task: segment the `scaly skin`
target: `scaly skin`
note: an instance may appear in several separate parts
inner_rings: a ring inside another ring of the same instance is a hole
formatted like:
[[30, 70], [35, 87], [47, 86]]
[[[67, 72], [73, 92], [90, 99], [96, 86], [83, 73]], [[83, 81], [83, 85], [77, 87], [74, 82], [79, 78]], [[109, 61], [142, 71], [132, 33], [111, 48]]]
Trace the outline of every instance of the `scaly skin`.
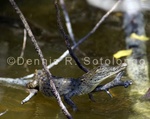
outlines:
[[[73, 109], [74, 110], [78, 109], [77, 108], [73, 101], [71, 99], [72, 96], [77, 95], [88, 94], [92, 92], [101, 82], [110, 77], [120, 72], [126, 68], [127, 64], [123, 63], [122, 65], [118, 66], [109, 66], [103, 65], [105, 66], [100, 66], [91, 70], [85, 74], [81, 77], [77, 79], [69, 78], [56, 77], [54, 76], [51, 78], [55, 84], [57, 90], [61, 96], [64, 96], [64, 99], [66, 103], [70, 105]], [[43, 70], [36, 70], [33, 81], [27, 84], [27, 88], [30, 89], [37, 89], [43, 93], [44, 95], [49, 96], [53, 96], [53, 95], [50, 88], [50, 82], [47, 77], [47, 76]]]

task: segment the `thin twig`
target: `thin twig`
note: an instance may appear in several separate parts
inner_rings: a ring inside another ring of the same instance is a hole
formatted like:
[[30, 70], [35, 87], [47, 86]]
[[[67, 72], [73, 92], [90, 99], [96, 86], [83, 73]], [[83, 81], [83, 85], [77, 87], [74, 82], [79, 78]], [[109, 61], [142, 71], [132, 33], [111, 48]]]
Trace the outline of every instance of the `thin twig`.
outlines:
[[32, 97], [38, 93], [38, 90], [36, 89], [28, 89], [26, 90], [30, 93], [29, 94], [25, 99], [21, 101], [21, 104], [23, 104], [29, 101]]
[[69, 39], [65, 32], [63, 27], [62, 24], [60, 16], [60, 12], [58, 6], [58, 5], [55, 1], [55, 5], [57, 14], [57, 21], [60, 31], [62, 35], [65, 40], [66, 46], [69, 51], [69, 53], [71, 56], [75, 61], [79, 68], [85, 72], [88, 72], [88, 69], [83, 66], [78, 59], [74, 53], [69, 42]]
[[26, 29], [24, 29], [24, 36], [23, 41], [22, 50], [20, 56], [21, 57], [25, 56], [24, 55], [24, 51], [26, 46], [27, 32]]
[[45, 71], [47, 76], [50, 81], [50, 87], [52, 91], [53, 94], [57, 100], [57, 101], [63, 112], [66, 116], [68, 119], [72, 119], [72, 117], [68, 111], [63, 103], [57, 90], [56, 89], [55, 85], [51, 79], [51, 75], [52, 76], [47, 67], [46, 68], [46, 63], [43, 56], [42, 51], [41, 51], [39, 46], [38, 45], [34, 36], [25, 18], [20, 10], [14, 0], [9, 0], [11, 4], [15, 10], [18, 15], [19, 15], [21, 20], [22, 20], [23, 23], [25, 28], [26, 28], [28, 34], [31, 39], [31, 40], [33, 43], [35, 47], [35, 49], [37, 52], [42, 62], [42, 65]]
[[[69, 38], [70, 36], [69, 40], [70, 38], [73, 43], [74, 46], [76, 43], [76, 41], [73, 31], [70, 18], [69, 19], [69, 14], [68, 14], [64, 0], [59, 0], [60, 2], [61, 7], [63, 12], [66, 23], [66, 27], [69, 34]], [[80, 52], [82, 51], [78, 48], [76, 48], [76, 50], [83, 54], [84, 55], [86, 55], [82, 52]]]
[[63, 11], [64, 17], [65, 17], [66, 25], [69, 35], [74, 45], [76, 44], [76, 43], [73, 32], [70, 20], [68, 13], [66, 9], [66, 6], [64, 0], [59, 0], [60, 2], [61, 7]]
[[[112, 13], [114, 9], [118, 6], [121, 1], [122, 0], [118, 0], [114, 6], [113, 5], [112, 9], [107, 12], [99, 21], [91, 31], [84, 37], [77, 42], [72, 48], [73, 51], [75, 49], [83, 42], [95, 32], [103, 21], [104, 21], [106, 17], [108, 17], [110, 13]], [[69, 52], [67, 49], [62, 55], [53, 62], [46, 67], [49, 69], [50, 69], [54, 66], [61, 62], [69, 53]], [[31, 75], [28, 75], [22, 78], [26, 78], [24, 79], [28, 78], [32, 78], [34, 74], [29, 74]]]
[[4, 115], [8, 110], [8, 109], [4, 111], [5, 112], [0, 113], [0, 116]]

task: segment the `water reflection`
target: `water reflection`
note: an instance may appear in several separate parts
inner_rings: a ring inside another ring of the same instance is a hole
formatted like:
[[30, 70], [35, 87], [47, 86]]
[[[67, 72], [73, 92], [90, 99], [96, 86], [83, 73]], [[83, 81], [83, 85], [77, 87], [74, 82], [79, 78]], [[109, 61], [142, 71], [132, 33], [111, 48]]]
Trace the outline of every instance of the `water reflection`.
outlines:
[[8, 51], [8, 42], [6, 42], [2, 41], [1, 43], [0, 41], [0, 63], [1, 61], [0, 66], [1, 71], [2, 70], [6, 68], [7, 62], [6, 64], [7, 59], [8, 55], [7, 57]]

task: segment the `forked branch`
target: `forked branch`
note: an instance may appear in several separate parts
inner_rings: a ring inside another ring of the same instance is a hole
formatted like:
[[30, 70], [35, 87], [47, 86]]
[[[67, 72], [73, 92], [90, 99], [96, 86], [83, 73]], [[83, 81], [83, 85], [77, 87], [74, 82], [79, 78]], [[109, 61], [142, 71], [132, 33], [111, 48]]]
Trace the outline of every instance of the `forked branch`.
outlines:
[[9, 0], [11, 4], [15, 10], [16, 12], [19, 16], [24, 25], [25, 29], [26, 29], [28, 34], [31, 39], [31, 40], [35, 47], [35, 49], [37, 52], [41, 60], [42, 64], [43, 67], [49, 80], [50, 80], [50, 87], [52, 91], [53, 94], [57, 100], [57, 101], [63, 112], [66, 116], [68, 119], [72, 119], [72, 117], [68, 111], [63, 103], [57, 90], [56, 89], [55, 85], [51, 79], [51, 74], [48, 69], [46, 65], [46, 63], [44, 59], [44, 57], [40, 48], [37, 43], [35, 38], [30, 28], [30, 27], [27, 22], [24, 16], [21, 11], [17, 5], [14, 0]]

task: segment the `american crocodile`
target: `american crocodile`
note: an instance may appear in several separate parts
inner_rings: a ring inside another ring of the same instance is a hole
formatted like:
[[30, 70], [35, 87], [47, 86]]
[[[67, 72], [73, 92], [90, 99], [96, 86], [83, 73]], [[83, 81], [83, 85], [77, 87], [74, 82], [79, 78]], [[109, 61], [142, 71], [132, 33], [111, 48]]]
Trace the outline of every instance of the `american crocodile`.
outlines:
[[[76, 79], [72, 78], [65, 78], [53, 76], [51, 78], [55, 84], [57, 90], [61, 96], [65, 96], [64, 97], [65, 102], [73, 108], [73, 110], [76, 110], [77, 108], [73, 101], [72, 102], [71, 97], [75, 95], [79, 95], [88, 94], [92, 92], [96, 92], [100, 89], [96, 90], [96, 87], [100, 87], [98, 85], [103, 81], [108, 78], [122, 71], [126, 68], [127, 64], [125, 63], [121, 64], [123, 65], [117, 66], [100, 66], [91, 70], [79, 78]], [[36, 89], [39, 91], [43, 94], [47, 96], [53, 96], [53, 95], [50, 88], [50, 82], [47, 77], [46, 72], [45, 74], [44, 70], [36, 70], [33, 81], [27, 84], [27, 88], [31, 91], [33, 91], [29, 93], [35, 93], [37, 92]], [[29, 99], [24, 99], [22, 102], [22, 104], [28, 101]], [[131, 85], [129, 81], [127, 85]], [[120, 77], [117, 78], [121, 78], [121, 75]], [[35, 89], [34, 91], [32, 89]], [[124, 86], [126, 85], [125, 83]]]

